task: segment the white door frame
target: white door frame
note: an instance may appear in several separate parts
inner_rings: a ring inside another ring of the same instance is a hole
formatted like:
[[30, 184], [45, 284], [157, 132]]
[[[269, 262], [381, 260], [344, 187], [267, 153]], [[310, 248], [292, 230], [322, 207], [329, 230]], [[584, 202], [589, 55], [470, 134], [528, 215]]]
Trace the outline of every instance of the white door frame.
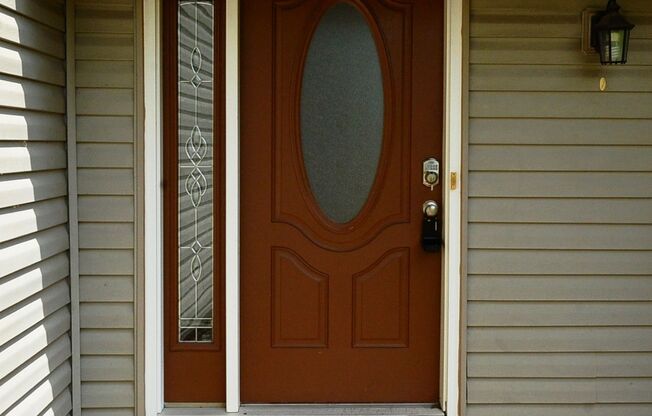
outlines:
[[[143, 0], [143, 8], [145, 133], [144, 131], [145, 198], [145, 396], [146, 416], [155, 416], [163, 410], [163, 326], [162, 199], [162, 121], [161, 30], [161, 0]], [[444, 141], [445, 171], [443, 176], [444, 192], [444, 225], [445, 245], [443, 250], [441, 388], [442, 406], [449, 416], [457, 416], [459, 407], [460, 311], [461, 225], [461, 192], [460, 175], [462, 163], [462, 138], [463, 0], [446, 0], [445, 19]], [[226, 192], [226, 265], [226, 411], [238, 412], [240, 406], [239, 305], [239, 172], [239, 23], [238, 0], [226, 0]], [[451, 180], [455, 174], [457, 181]]]

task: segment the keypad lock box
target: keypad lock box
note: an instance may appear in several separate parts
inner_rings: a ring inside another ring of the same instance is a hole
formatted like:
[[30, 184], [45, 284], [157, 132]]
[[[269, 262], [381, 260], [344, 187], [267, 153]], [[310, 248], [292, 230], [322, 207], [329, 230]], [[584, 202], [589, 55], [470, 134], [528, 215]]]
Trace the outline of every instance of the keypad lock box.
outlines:
[[434, 158], [430, 158], [423, 161], [423, 185], [427, 187], [432, 191], [435, 186], [439, 184], [440, 170], [440, 165], [438, 161]]
[[422, 248], [427, 252], [439, 252], [443, 243], [438, 217], [439, 213], [439, 206], [434, 200], [430, 200], [423, 203], [422, 242]]

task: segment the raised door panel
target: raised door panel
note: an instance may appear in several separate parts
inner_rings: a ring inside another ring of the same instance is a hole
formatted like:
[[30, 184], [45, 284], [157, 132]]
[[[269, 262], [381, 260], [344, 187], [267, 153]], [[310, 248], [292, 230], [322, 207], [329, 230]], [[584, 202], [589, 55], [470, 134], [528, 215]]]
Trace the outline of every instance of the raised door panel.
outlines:
[[352, 280], [353, 286], [353, 347], [407, 347], [409, 336], [409, 248], [400, 248], [386, 253], [368, 268], [354, 275]]
[[273, 268], [272, 311], [273, 347], [326, 347], [328, 336], [328, 275], [317, 270], [312, 267], [296, 253], [286, 249], [274, 248], [272, 256]]

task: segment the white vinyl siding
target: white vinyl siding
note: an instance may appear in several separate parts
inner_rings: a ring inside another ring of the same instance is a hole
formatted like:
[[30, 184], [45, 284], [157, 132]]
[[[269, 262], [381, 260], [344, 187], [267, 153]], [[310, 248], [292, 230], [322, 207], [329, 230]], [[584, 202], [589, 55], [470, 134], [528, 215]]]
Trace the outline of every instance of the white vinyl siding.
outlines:
[[[646, 0], [620, 0], [624, 14], [637, 26], [632, 33], [630, 61], [626, 66], [602, 68], [598, 56], [586, 56], [580, 50], [582, 9], [604, 8], [606, 0], [470, 0], [469, 140], [467, 306], [467, 415], [472, 416], [599, 416], [617, 414], [640, 416], [652, 414], [652, 3]], [[607, 78], [608, 90], [602, 94], [598, 87], [601, 75]]]
[[0, 414], [7, 416], [41, 415], [64, 416], [71, 413], [71, 366], [69, 252], [65, 110], [65, 9], [63, 0], [0, 0]]
[[134, 153], [134, 3], [130, 0], [75, 0], [76, 50], [76, 93], [77, 161], [79, 204], [81, 371], [81, 384], [82, 415], [134, 415], [135, 398], [134, 389], [135, 372], [134, 357]]

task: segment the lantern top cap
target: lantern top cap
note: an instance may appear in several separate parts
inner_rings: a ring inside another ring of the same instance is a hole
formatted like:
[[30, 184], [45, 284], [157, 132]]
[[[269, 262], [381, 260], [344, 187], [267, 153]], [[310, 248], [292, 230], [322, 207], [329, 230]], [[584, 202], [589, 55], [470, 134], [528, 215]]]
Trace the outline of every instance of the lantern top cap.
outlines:
[[634, 28], [635, 26], [624, 18], [619, 12], [620, 8], [616, 0], [609, 0], [606, 10], [599, 20], [595, 27], [595, 29], [599, 31], [606, 30], [614, 30], [625, 29], [630, 30]]

